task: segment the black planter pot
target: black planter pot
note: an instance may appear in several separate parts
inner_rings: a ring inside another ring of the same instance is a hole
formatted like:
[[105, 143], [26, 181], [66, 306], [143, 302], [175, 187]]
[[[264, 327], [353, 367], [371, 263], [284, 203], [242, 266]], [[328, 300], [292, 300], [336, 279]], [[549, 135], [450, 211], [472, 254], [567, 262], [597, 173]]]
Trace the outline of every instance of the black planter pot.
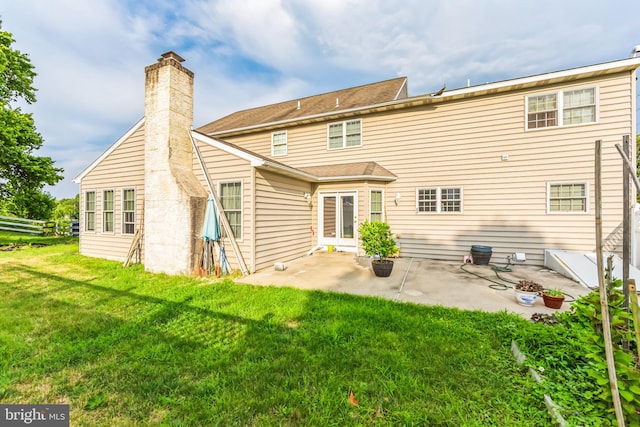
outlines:
[[389, 260], [372, 260], [371, 263], [374, 272], [377, 277], [387, 277], [391, 274], [393, 267], [393, 261]]

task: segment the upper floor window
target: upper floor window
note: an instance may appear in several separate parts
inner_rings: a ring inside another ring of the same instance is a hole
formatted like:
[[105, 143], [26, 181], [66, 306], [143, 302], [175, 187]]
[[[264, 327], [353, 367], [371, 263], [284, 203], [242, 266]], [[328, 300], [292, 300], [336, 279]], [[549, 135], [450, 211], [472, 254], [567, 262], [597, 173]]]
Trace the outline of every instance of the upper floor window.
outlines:
[[583, 89], [568, 91], [564, 92], [563, 120], [563, 124], [567, 125], [585, 123], [592, 123], [596, 121], [596, 113], [595, 88], [589, 88], [587, 89]]
[[96, 195], [95, 191], [87, 191], [85, 194], [85, 231], [95, 231], [95, 220], [96, 200], [95, 195]]
[[103, 193], [103, 232], [114, 232], [114, 190], [105, 190]]
[[236, 239], [242, 239], [242, 184], [239, 180], [235, 182], [228, 182], [220, 183], [220, 201], [232, 231]]
[[527, 97], [527, 129], [533, 129], [596, 122], [596, 88], [592, 87], [557, 92]]
[[454, 212], [458, 213], [462, 212], [462, 188], [458, 187], [444, 187], [442, 188], [418, 188], [416, 196], [417, 208], [417, 213], [447, 213]]
[[361, 119], [347, 121], [336, 123], [332, 123], [328, 125], [328, 148], [331, 149], [360, 146], [362, 145], [361, 132]]
[[272, 133], [272, 156], [283, 156], [287, 154], [287, 131], [282, 131], [280, 132], [276, 132]]
[[559, 213], [557, 212], [582, 213], [586, 213], [588, 204], [587, 197], [587, 183], [555, 183], [553, 184], [548, 184], [548, 212]]
[[124, 189], [123, 191], [122, 206], [122, 234], [134, 234], [135, 230], [135, 189]]

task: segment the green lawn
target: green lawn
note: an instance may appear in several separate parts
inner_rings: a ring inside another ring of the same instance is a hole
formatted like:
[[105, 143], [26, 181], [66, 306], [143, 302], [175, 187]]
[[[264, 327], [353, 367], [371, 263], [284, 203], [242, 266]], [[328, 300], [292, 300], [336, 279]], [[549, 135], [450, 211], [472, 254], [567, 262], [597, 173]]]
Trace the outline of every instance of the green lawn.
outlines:
[[[274, 425], [349, 426], [361, 425], [544, 426], [551, 422], [539, 395], [533, 394], [530, 376], [513, 362], [509, 346], [513, 333], [528, 323], [517, 316], [504, 313], [495, 314], [415, 305], [335, 293], [242, 285], [231, 282], [148, 274], [139, 266], [124, 268], [118, 263], [79, 256], [77, 243], [40, 247], [24, 247], [0, 255], [0, 403], [70, 403], [71, 425], [266, 426]], [[351, 390], [360, 405], [348, 402]]]

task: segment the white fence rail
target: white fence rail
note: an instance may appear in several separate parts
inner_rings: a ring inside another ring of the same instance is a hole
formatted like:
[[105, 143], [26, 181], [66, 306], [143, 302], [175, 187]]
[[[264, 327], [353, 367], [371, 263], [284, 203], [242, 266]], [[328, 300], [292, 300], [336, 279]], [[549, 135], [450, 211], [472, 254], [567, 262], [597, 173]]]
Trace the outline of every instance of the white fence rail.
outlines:
[[52, 234], [57, 232], [57, 223], [52, 221], [40, 221], [36, 219], [18, 218], [7, 216], [0, 216], [0, 230], [13, 231], [20, 233], [37, 234]]

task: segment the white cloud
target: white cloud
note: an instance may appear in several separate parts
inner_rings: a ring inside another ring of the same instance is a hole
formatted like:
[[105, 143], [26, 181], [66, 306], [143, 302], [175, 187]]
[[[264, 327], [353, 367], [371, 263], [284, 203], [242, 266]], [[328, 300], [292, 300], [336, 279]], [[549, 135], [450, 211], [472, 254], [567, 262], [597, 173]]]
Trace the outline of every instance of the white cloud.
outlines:
[[629, 22], [634, 12], [625, 0], [509, 1], [501, 0], [320, 0], [184, 0], [180, 6], [171, 0], [93, 0], [85, 3], [72, 0], [0, 0], [3, 29], [13, 33], [16, 47], [29, 55], [38, 75], [36, 81], [38, 103], [28, 107], [46, 141], [41, 154], [52, 156], [65, 170], [66, 180], [52, 191], [58, 197], [71, 197], [78, 188], [68, 182], [135, 123], [143, 115], [144, 67], [154, 62], [164, 51], [175, 50], [188, 61], [184, 64], [195, 72], [195, 126], [201, 125], [234, 111], [404, 75], [408, 76], [411, 95], [435, 91], [446, 81], [448, 88], [476, 84], [624, 58], [633, 46], [640, 44], [640, 34]]

